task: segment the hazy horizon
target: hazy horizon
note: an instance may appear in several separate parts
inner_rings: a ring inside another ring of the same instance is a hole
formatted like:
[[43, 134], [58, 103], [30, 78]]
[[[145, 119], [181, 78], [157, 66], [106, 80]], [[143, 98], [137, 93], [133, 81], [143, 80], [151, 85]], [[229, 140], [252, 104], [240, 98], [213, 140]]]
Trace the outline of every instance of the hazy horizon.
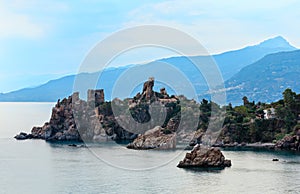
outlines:
[[[52, 1], [47, 0], [42, 2], [36, 0], [24, 1], [11, 1], [1, 0], [0, 5], [0, 62], [1, 66], [0, 81], [0, 93], [41, 84], [64, 75], [75, 74], [89, 51], [99, 42], [113, 33], [126, 28], [141, 25], [147, 25], [151, 24], [168, 26], [185, 32], [195, 38], [207, 49], [208, 53], [215, 54], [238, 49], [258, 43], [264, 40], [278, 36], [282, 36], [295, 47], [300, 48], [300, 39], [298, 35], [300, 31], [295, 21], [300, 15], [298, 10], [300, 2], [292, 0], [286, 1], [245, 1], [241, 2], [236, 0], [228, 2], [218, 1], [209, 2], [205, 1], [194, 1], [184, 2], [176, 0], [172, 1], [147, 0], [143, 1], [132, 1], [125, 3], [117, 0], [113, 1], [92, 1], [88, 3], [84, 2]], [[174, 53], [160, 50], [145, 54], [141, 51], [137, 50], [123, 57], [121, 62], [115, 64], [128, 64], [146, 62], [160, 58], [174, 56]]]
[[[130, 65], [139, 65], [148, 63], [160, 59], [183, 56], [175, 53], [166, 49], [152, 48], [147, 47], [136, 50], [138, 51], [134, 50], [127, 52], [123, 53], [115, 59], [112, 62], [109, 66], [109, 68], [115, 68], [124, 67]], [[48, 81], [58, 79], [62, 77], [71, 75], [75, 75], [79, 72], [71, 72], [51, 74], [28, 74], [25, 76], [23, 76], [23, 81], [20, 86], [19, 80], [15, 80], [11, 86], [10, 84], [10, 89], [3, 90], [2, 91], [0, 87], [0, 93], [7, 93], [21, 89], [26, 88], [30, 88], [38, 86], [47, 83]], [[273, 36], [257, 42], [248, 44], [236, 49], [227, 50], [217, 53], [208, 53], [211, 55], [219, 55], [224, 53], [238, 50], [253, 46], [256, 46], [266, 41], [271, 40], [277, 38], [282, 38], [286, 41], [285, 37], [279, 36]], [[150, 55], [151, 51], [156, 51], [159, 50], [161, 56], [156, 56]], [[291, 42], [287, 42], [292, 46], [293, 46], [297, 49], [300, 49], [296, 47]], [[136, 60], [132, 59], [131, 56], [138, 56]], [[198, 54], [193, 56], [199, 56]], [[19, 85], [16, 88], [15, 85]], [[139, 57], [138, 53], [141, 55]]]

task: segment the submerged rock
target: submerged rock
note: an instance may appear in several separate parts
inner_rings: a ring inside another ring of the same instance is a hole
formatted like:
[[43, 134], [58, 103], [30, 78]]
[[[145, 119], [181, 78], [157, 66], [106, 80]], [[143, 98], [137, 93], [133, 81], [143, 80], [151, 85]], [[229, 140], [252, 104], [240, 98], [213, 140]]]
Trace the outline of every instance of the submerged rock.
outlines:
[[219, 148], [215, 148], [213, 147], [211, 148], [201, 147], [198, 143], [191, 152], [192, 153], [186, 153], [186, 155], [183, 161], [180, 161], [177, 167], [182, 168], [220, 168], [222, 169], [226, 167], [230, 167], [231, 165], [231, 160], [227, 160], [222, 153]]
[[33, 135], [22, 132], [20, 132], [20, 134], [17, 134], [14, 138], [18, 140], [32, 139], [31, 138], [33, 137], [31, 136]]

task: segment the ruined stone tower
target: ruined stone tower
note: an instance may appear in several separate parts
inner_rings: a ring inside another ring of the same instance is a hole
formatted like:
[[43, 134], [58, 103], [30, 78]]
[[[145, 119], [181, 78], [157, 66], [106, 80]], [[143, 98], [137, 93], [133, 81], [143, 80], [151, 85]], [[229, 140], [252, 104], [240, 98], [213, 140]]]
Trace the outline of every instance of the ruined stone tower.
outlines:
[[94, 90], [90, 89], [89, 88], [87, 95], [88, 95], [87, 100], [89, 102], [95, 102], [95, 106], [97, 106], [103, 103], [104, 103], [104, 93], [103, 89]]

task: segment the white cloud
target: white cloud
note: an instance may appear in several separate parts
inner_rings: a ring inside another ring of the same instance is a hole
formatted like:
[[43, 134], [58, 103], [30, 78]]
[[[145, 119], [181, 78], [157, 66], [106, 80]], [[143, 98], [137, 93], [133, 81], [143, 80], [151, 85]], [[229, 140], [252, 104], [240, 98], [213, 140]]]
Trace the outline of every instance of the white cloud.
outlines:
[[124, 27], [134, 26], [144, 24], [159, 24], [177, 28], [186, 32], [197, 38], [210, 51], [214, 53], [240, 48], [250, 44], [256, 43], [267, 38], [277, 35], [282, 35], [287, 38], [291, 37], [292, 41], [296, 46], [300, 43], [300, 39], [295, 38], [295, 34], [300, 33], [300, 29], [296, 25], [299, 12], [300, 2], [296, 0], [281, 0], [275, 1], [271, 0], [257, 1], [244, 0], [246, 1], [231, 0], [225, 1], [221, 0], [211, 1], [192, 0], [188, 1], [174, 0], [144, 5], [133, 10], [128, 15], [128, 22], [124, 23]]
[[46, 34], [49, 29], [50, 25], [49, 23], [43, 21], [43, 17], [47, 16], [48, 13], [52, 14], [55, 13], [68, 10], [68, 6], [63, 3], [52, 1], [24, 0], [12, 0], [10, 1], [0, 0], [0, 38], [14, 38], [18, 37], [27, 38], [38, 38], [42, 37]]
[[15, 14], [11, 13], [7, 13], [3, 14], [3, 11], [0, 16], [0, 38], [11, 37], [19, 36], [32, 38], [41, 37], [44, 33], [44, 31], [42, 27], [37, 24], [32, 22], [28, 16], [24, 15]]
[[42, 1], [38, 0], [9, 0], [9, 3], [6, 4], [12, 9], [21, 11], [24, 10], [32, 10], [37, 9], [40, 11], [49, 12], [56, 11], [54, 12], [63, 11], [67, 11], [69, 10], [69, 6], [66, 3], [54, 0], [47, 1], [47, 0]]
[[17, 13], [9, 9], [5, 3], [0, 1], [0, 38], [15, 37], [15, 36], [22, 37], [27, 37], [31, 38], [40, 37], [44, 34], [44, 30], [42, 26], [32, 21], [30, 17], [28, 15], [24, 14]]

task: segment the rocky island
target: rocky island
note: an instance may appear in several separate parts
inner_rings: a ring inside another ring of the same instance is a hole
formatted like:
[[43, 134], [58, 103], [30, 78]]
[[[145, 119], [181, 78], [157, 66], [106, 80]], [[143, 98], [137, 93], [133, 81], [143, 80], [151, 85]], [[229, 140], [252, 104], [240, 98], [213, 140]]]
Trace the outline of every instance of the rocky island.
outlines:
[[[144, 83], [142, 92], [137, 94], [132, 98], [122, 100], [115, 99], [111, 102], [104, 102], [104, 90], [88, 90], [88, 97], [86, 101], [79, 98], [79, 93], [76, 92], [71, 96], [62, 100], [58, 100], [55, 106], [52, 110], [50, 121], [45, 123], [42, 127], [33, 127], [30, 134], [22, 132], [14, 137], [19, 140], [30, 139], [41, 139], [52, 142], [76, 141], [81, 142], [83, 141], [88, 142], [115, 141], [125, 140], [134, 141], [126, 147], [133, 149], [149, 149], [160, 148], [167, 149], [176, 147], [176, 135], [175, 133], [180, 121], [180, 98], [187, 99], [182, 96], [167, 95], [165, 88], [161, 88], [160, 92], [153, 91], [154, 82], [154, 78], [150, 78]], [[149, 111], [163, 112], [164, 109], [165, 116], [156, 118], [161, 124], [159, 127], [151, 123], [155, 117], [155, 115], [151, 117]], [[137, 127], [133, 124], [148, 123], [142, 131], [132, 129]], [[121, 110], [117, 110], [113, 113], [114, 106]], [[193, 104], [195, 104], [195, 100], [188, 100]], [[133, 118], [135, 122], [127, 123]]]
[[[186, 143], [191, 147], [202, 143], [202, 138], [208, 127], [211, 115], [211, 107], [214, 106], [216, 110], [222, 110], [226, 109], [226, 115], [224, 123], [219, 136], [213, 144], [214, 147], [263, 147], [269, 149], [282, 149], [287, 150], [300, 151], [300, 96], [287, 88], [283, 94], [283, 99], [269, 104], [260, 102], [251, 102], [244, 96], [242, 105], [234, 107], [230, 104], [226, 106], [221, 107], [215, 103], [204, 99], [199, 104], [194, 100], [189, 100], [182, 96], [169, 95], [165, 88], [161, 88], [159, 92], [153, 90], [154, 82], [154, 78], [150, 78], [144, 84], [141, 93], [136, 94], [133, 98], [128, 98], [123, 100], [117, 99], [108, 102], [104, 100], [104, 90], [88, 90], [88, 96], [86, 101], [79, 98], [79, 93], [75, 93], [71, 96], [62, 100], [58, 100], [55, 106], [52, 110], [50, 121], [45, 123], [42, 127], [33, 127], [30, 134], [22, 132], [14, 137], [19, 140], [28, 139], [42, 139], [52, 142], [76, 141], [81, 142], [125, 141], [130, 141], [126, 148], [133, 149], [174, 149], [178, 143]], [[190, 112], [191, 120], [197, 120], [197, 124], [193, 130], [187, 122], [180, 123], [181, 118], [185, 112]], [[160, 124], [160, 126], [153, 122], [156, 118]], [[199, 115], [193, 114], [196, 110], [200, 111]], [[158, 114], [150, 114], [151, 111]], [[181, 129], [177, 128], [181, 124]]]
[[230, 167], [231, 165], [231, 160], [227, 160], [224, 156], [220, 150], [220, 149], [212, 147], [208, 148], [209, 147], [203, 147], [198, 144], [197, 144], [190, 153], [186, 153], [184, 160], [179, 162], [178, 166], [176, 167], [183, 168], [201, 168], [222, 169], [226, 167]]

